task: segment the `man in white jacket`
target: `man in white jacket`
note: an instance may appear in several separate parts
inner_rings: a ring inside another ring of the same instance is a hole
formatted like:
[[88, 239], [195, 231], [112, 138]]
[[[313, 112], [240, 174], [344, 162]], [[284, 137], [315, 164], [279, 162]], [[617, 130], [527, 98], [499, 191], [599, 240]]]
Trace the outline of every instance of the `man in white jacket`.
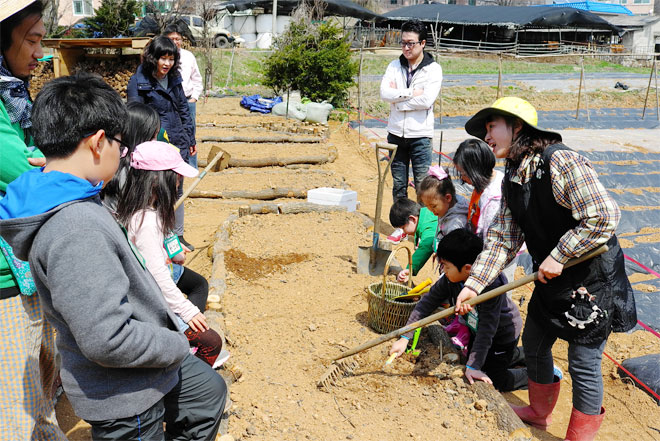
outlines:
[[407, 182], [409, 171], [409, 165], [411, 161], [416, 188], [425, 176], [431, 164], [431, 141], [434, 129], [433, 105], [440, 91], [442, 80], [442, 69], [429, 53], [424, 52], [427, 33], [425, 24], [415, 18], [402, 24], [402, 55], [388, 65], [380, 87], [381, 98], [390, 104], [390, 114], [388, 124], [388, 142], [399, 146], [391, 167], [393, 179], [393, 200], [407, 197]]

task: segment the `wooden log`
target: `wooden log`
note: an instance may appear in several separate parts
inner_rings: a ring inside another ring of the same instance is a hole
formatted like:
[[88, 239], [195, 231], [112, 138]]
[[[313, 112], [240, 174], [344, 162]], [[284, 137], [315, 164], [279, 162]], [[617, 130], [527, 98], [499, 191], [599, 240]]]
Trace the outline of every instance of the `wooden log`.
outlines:
[[269, 189], [254, 191], [247, 191], [243, 190], [233, 191], [193, 191], [188, 197], [195, 198], [235, 199], [246, 199], [271, 200], [281, 198], [306, 198], [308, 190], [284, 188], [275, 188], [273, 189]]
[[287, 166], [293, 164], [323, 164], [334, 161], [337, 157], [331, 154], [329, 155], [314, 155], [294, 157], [284, 158], [270, 157], [262, 158], [246, 159], [232, 158], [229, 162], [229, 167], [258, 167], [281, 166]]
[[[334, 162], [336, 160], [337, 156], [335, 151], [331, 151], [328, 155], [314, 155], [294, 157], [284, 158], [271, 157], [261, 158], [242, 159], [236, 158], [231, 158], [228, 163], [228, 167], [251, 167], [258, 168], [263, 167], [278, 166], [291, 167], [292, 165], [307, 164], [317, 165]], [[198, 167], [206, 167], [207, 161], [199, 157], [198, 163]]]
[[498, 428], [509, 434], [509, 439], [519, 441], [533, 439], [532, 434], [528, 427], [523, 423], [504, 398], [492, 385], [481, 381], [476, 381], [473, 385], [469, 386], [476, 394], [479, 398], [488, 402], [488, 410], [492, 412], [496, 417]]
[[312, 174], [314, 175], [333, 176], [337, 175], [335, 171], [326, 170], [308, 169], [303, 169], [295, 171], [284, 169], [275, 169], [263, 170], [259, 169], [255, 170], [247, 168], [232, 168], [219, 172], [213, 172], [208, 174], [213, 175], [260, 175], [271, 174], [278, 175], [282, 174], [297, 175], [308, 175]]
[[261, 137], [230, 136], [219, 137], [212, 136], [210, 137], [205, 137], [201, 138], [201, 142], [232, 142], [255, 143], [320, 143], [324, 139], [320, 137], [299, 137], [283, 136]]
[[282, 203], [278, 204], [270, 203], [264, 203], [252, 204], [239, 207], [239, 217], [256, 214], [287, 214], [314, 213], [344, 212], [348, 209], [344, 206], [328, 205], [323, 205], [305, 202], [293, 202], [291, 203]]
[[346, 206], [329, 205], [323, 205], [305, 202], [291, 202], [293, 203], [277, 204], [281, 214], [288, 214], [309, 213], [346, 212], [347, 210]]
[[[513, 411], [500, 392], [491, 385], [481, 381], [476, 381], [473, 385], [469, 386], [476, 394], [479, 398], [488, 402], [488, 410], [494, 413], [497, 422], [498, 428], [509, 434], [509, 441], [527, 441], [532, 439], [532, 435], [530, 431], [527, 427]], [[444, 348], [451, 348], [451, 341], [449, 336], [440, 324], [427, 326], [427, 330], [432, 342], [437, 346]]]

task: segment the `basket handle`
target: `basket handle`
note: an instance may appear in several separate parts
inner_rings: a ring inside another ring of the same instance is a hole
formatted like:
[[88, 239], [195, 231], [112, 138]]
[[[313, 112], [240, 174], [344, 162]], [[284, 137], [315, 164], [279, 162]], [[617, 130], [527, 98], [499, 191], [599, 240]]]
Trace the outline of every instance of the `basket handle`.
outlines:
[[[398, 251], [402, 249], [406, 250], [408, 257], [409, 267], [412, 272], [412, 254], [409, 248], [404, 245], [399, 245], [391, 252], [385, 265], [384, 270], [383, 277], [383, 281], [381, 289], [381, 304], [384, 309], [385, 301], [385, 288], [387, 280], [387, 276], [389, 272], [389, 268], [393, 260], [395, 255]], [[411, 288], [412, 286], [412, 273], [408, 279], [408, 287]]]

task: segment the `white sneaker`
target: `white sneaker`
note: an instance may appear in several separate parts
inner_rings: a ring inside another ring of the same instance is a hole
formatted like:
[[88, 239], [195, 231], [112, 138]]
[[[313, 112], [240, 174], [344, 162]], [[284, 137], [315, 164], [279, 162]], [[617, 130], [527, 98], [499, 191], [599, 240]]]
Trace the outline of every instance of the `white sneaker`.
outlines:
[[230, 353], [226, 350], [222, 350], [219, 354], [212, 367], [213, 369], [217, 369], [221, 367], [230, 357]]
[[401, 228], [396, 228], [391, 235], [387, 236], [387, 240], [395, 244], [397, 244], [407, 237], [407, 236]]

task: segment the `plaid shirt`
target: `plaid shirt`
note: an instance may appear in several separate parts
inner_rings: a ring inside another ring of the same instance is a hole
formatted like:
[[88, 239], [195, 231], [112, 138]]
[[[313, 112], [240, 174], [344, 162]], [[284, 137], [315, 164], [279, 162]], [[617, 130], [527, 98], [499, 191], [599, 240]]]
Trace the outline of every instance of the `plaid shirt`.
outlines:
[[[558, 262], [564, 264], [570, 259], [579, 257], [607, 242], [614, 233], [620, 219], [620, 211], [617, 205], [600, 182], [590, 163], [584, 156], [569, 150], [559, 150], [552, 155], [550, 165], [552, 192], [557, 203], [571, 211], [572, 217], [580, 222], [575, 228], [568, 231], [562, 236], [555, 248], [551, 251], [550, 256]], [[503, 204], [489, 229], [485, 249], [479, 256], [465, 285], [479, 293], [494, 280], [507, 263], [512, 261], [525, 241], [523, 232], [514, 220], [510, 209]], [[511, 182], [522, 185], [527, 183], [533, 178], [540, 161], [540, 153], [526, 157], [511, 177]]]

